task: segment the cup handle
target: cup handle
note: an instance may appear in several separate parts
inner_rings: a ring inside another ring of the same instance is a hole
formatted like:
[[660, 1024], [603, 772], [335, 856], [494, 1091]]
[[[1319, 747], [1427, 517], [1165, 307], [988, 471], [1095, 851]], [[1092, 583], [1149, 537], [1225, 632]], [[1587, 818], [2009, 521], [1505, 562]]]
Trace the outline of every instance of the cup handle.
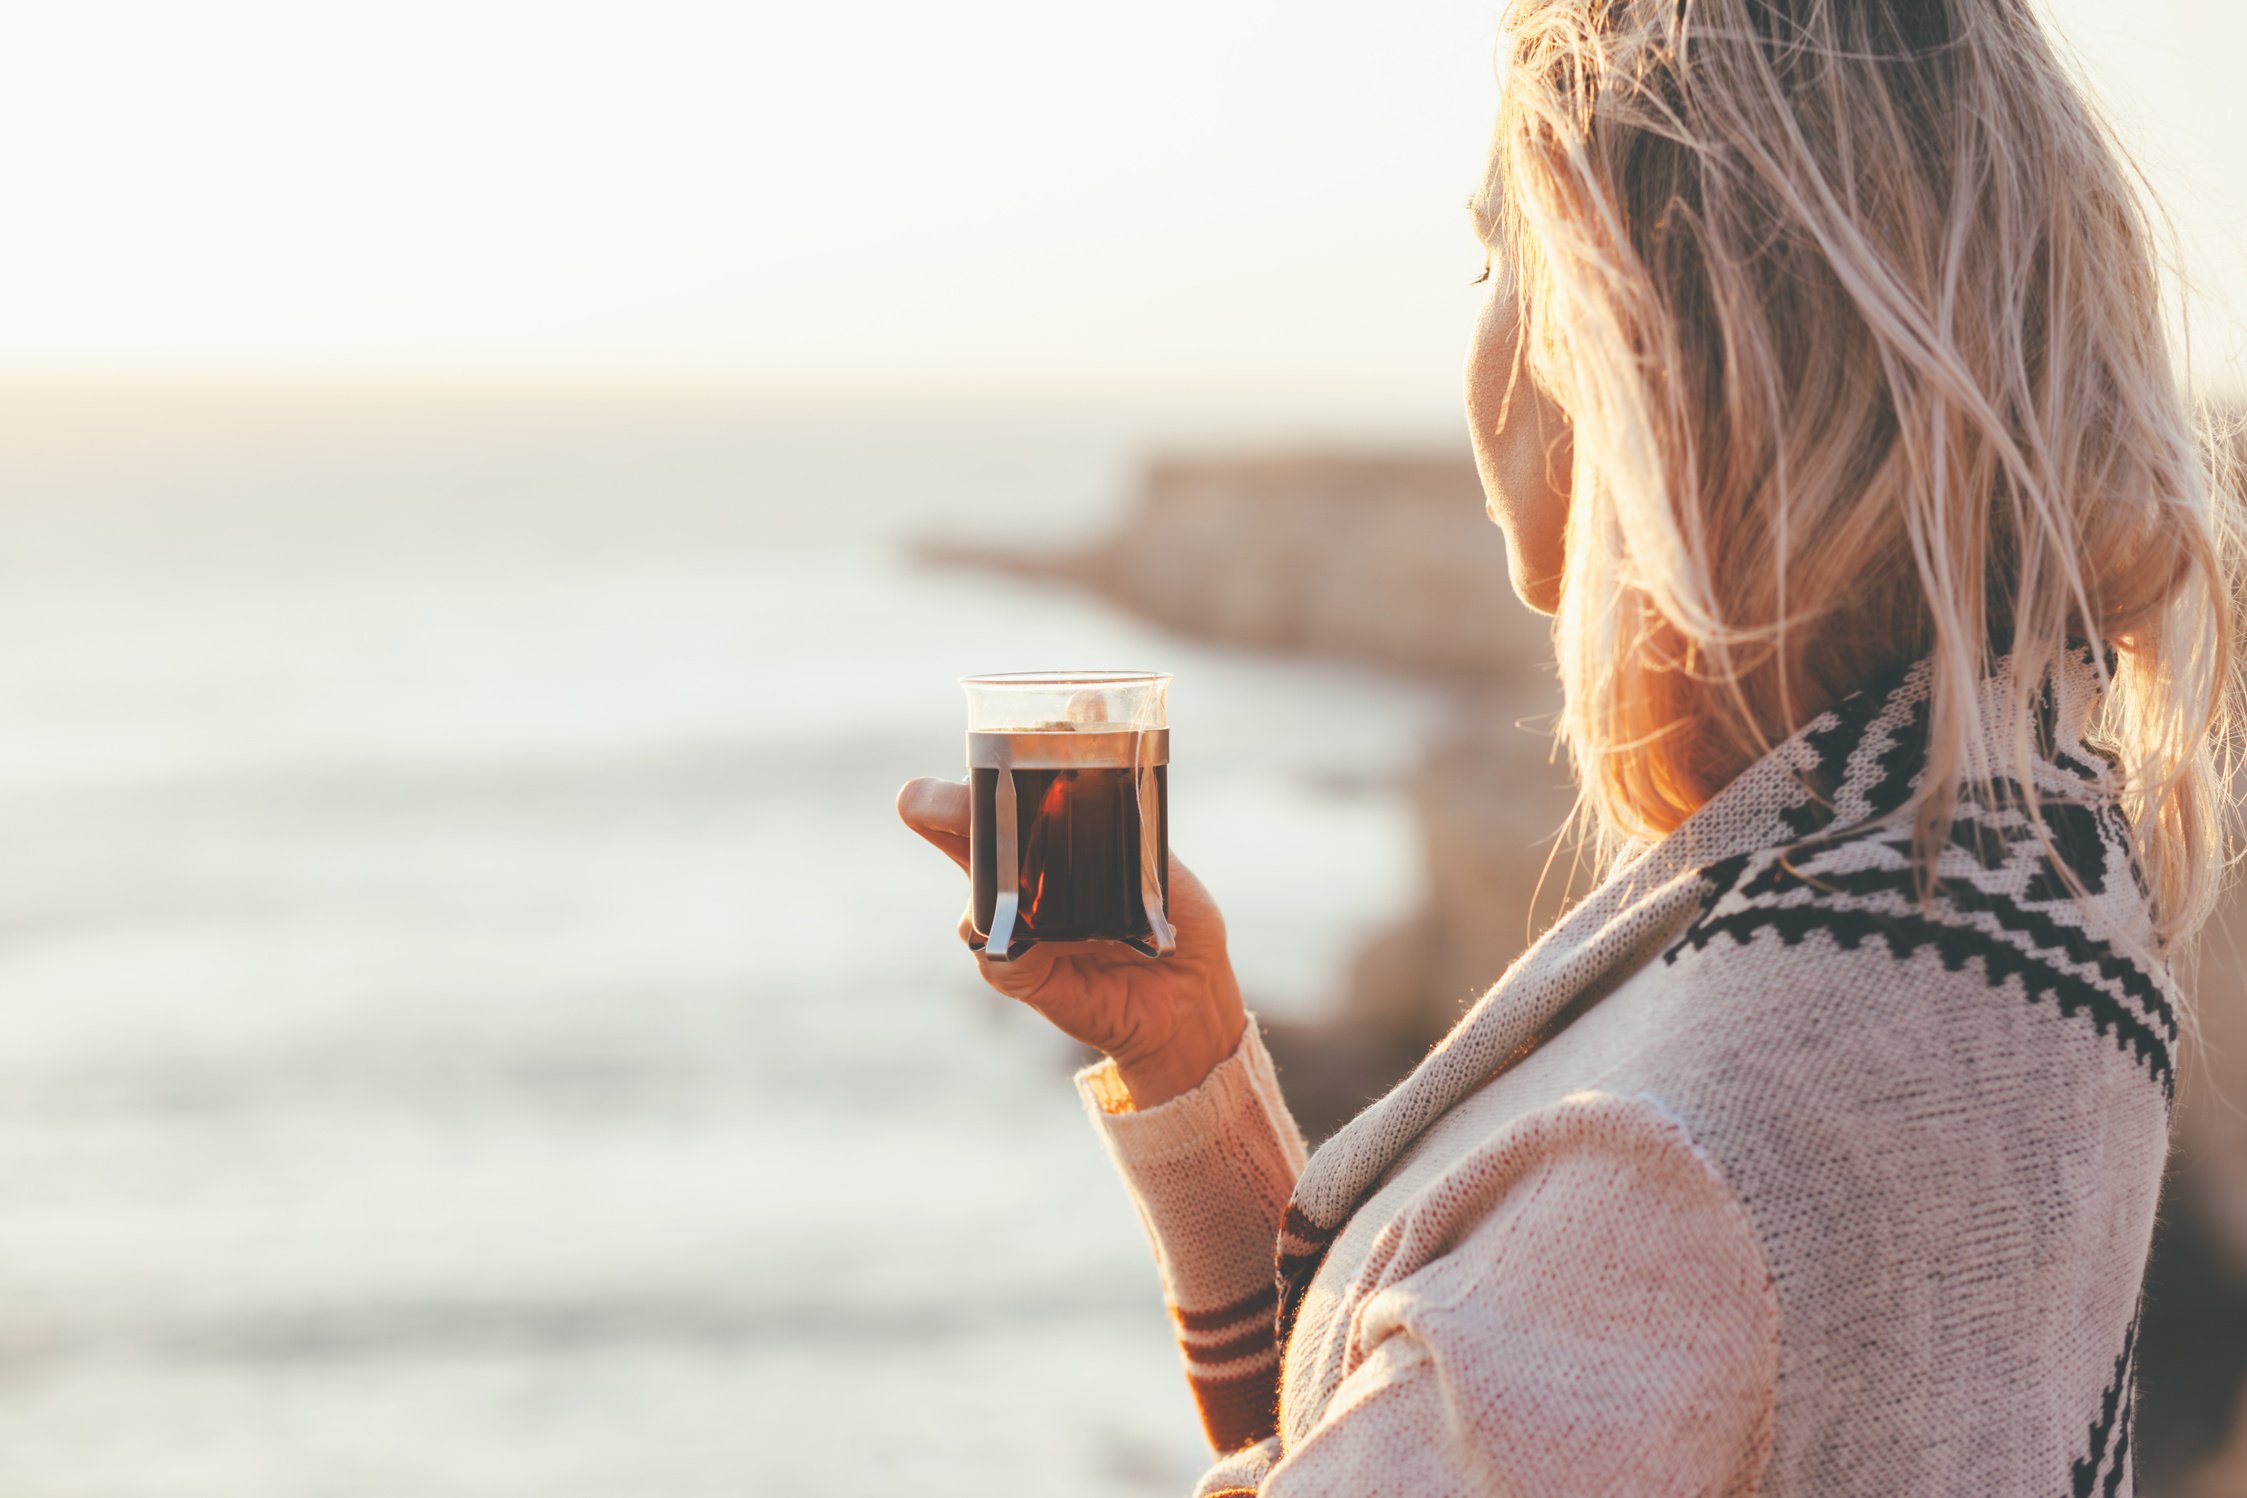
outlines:
[[1164, 853], [1159, 840], [1161, 808], [1154, 767], [1144, 762], [1142, 750], [1146, 742], [1145, 734], [1133, 733], [1134, 780], [1139, 820], [1140, 878], [1143, 904], [1151, 939], [1146, 948], [1150, 956], [1167, 957], [1176, 950], [1176, 936], [1165, 909], [1160, 861]]
[[994, 806], [996, 868], [994, 916], [983, 951], [987, 961], [1002, 964], [1011, 960], [1011, 942], [1018, 915], [1020, 882], [1018, 836], [1018, 810], [1013, 768], [1004, 765], [996, 771]]

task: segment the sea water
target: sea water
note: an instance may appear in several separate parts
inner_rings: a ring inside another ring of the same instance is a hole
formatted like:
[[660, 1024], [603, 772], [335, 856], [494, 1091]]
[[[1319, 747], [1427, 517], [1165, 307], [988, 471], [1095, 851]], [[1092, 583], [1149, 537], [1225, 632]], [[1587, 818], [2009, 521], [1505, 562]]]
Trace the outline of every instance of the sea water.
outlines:
[[963, 775], [961, 673], [1015, 668], [1146, 667], [1174, 672], [1173, 843], [1224, 902], [1251, 1003], [1300, 1016], [1334, 1001], [1354, 943], [1417, 898], [1415, 834], [1388, 778], [1408, 763], [1432, 704], [1402, 686], [1180, 642], [1067, 593], [912, 564], [912, 535], [1091, 535], [1123, 513], [1141, 434], [1048, 413], [773, 408], [717, 397], [76, 389], [13, 391], [0, 463], [0, 1484], [9, 1498], [423, 1498], [1181, 1492], [1204, 1459], [1144, 1241], [1066, 1081], [1076, 1050], [978, 983], [954, 932], [965, 879], [897, 823], [890, 802], [908, 775]]

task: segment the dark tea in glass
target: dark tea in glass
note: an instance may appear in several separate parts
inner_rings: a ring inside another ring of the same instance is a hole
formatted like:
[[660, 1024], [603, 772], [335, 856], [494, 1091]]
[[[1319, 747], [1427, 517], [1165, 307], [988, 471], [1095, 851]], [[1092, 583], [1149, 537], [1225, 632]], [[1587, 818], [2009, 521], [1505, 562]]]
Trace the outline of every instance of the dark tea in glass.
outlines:
[[1040, 941], [1113, 940], [1153, 956], [1167, 955], [1175, 941], [1167, 916], [1167, 733], [1163, 700], [1168, 677], [1146, 673], [1024, 673], [963, 679], [972, 703], [968, 753], [972, 790], [971, 836], [972, 924], [993, 960], [1010, 960]]

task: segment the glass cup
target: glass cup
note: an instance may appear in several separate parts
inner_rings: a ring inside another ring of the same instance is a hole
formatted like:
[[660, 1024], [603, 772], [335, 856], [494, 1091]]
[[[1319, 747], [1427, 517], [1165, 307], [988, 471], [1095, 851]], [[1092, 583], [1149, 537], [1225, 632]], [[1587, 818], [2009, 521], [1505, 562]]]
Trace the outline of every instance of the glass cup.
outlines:
[[1118, 941], [1152, 957], [1169, 956], [1176, 944], [1167, 915], [1167, 673], [1091, 671], [1004, 673], [961, 678], [969, 706], [967, 754], [972, 786], [971, 843], [972, 920], [977, 946], [994, 962], [1013, 960], [1037, 942]]

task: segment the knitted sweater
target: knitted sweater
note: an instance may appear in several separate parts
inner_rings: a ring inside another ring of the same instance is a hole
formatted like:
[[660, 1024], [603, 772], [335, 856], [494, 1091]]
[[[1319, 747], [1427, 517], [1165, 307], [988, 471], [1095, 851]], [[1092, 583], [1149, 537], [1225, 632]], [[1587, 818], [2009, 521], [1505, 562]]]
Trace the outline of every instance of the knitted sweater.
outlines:
[[[1927, 664], [1845, 699], [1759, 760], [1673, 833], [1635, 854], [1522, 955], [1412, 1074], [1308, 1158], [1252, 1024], [1236, 1052], [1193, 1092], [1139, 1113], [1105, 1064], [1078, 1081], [1153, 1240], [1194, 1393], [1219, 1460], [1197, 1491], [1319, 1498], [1456, 1494], [2085, 1495], [2129, 1493], [2135, 1319], [2167, 1142], [2176, 1031], [2174, 978], [2147, 951], [2148, 902], [2102, 758], [2082, 741], [2099, 689], [2090, 650], [2079, 646], [2048, 678], [2034, 730], [2049, 854], [2009, 792], [1963, 803], [1929, 903], [1914, 898], [1908, 830], [1868, 822], [1901, 804], [1922, 766], [1928, 705]], [[1984, 684], [1980, 728], [1993, 748], [2008, 739], [1995, 680]], [[2056, 852], [2089, 894], [2073, 898], [2051, 860]]]

